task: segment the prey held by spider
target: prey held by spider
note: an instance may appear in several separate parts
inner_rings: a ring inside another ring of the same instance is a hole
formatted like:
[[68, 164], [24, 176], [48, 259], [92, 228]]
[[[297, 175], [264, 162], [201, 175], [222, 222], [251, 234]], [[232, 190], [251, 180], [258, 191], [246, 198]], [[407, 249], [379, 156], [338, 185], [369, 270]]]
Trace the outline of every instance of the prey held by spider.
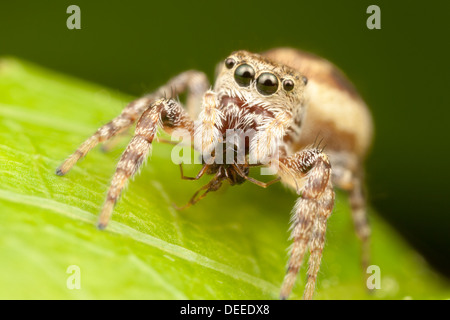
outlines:
[[[188, 134], [195, 150], [201, 155], [202, 167], [196, 177], [185, 177], [180, 163], [182, 179], [197, 180], [206, 175], [212, 175], [212, 179], [194, 195], [185, 207], [195, 204], [210, 192], [218, 190], [225, 181], [232, 185], [241, 184], [248, 181], [264, 188], [278, 181], [292, 188], [299, 196], [293, 208], [290, 228], [292, 244], [285, 277], [282, 283], [280, 296], [283, 300], [289, 297], [307, 251], [309, 255], [306, 284], [303, 299], [312, 299], [324, 247], [327, 222], [334, 205], [334, 186], [348, 192], [356, 234], [361, 240], [363, 271], [369, 265], [369, 229], [366, 212], [366, 202], [363, 191], [364, 160], [371, 143], [373, 132], [372, 118], [366, 105], [351, 83], [340, 70], [327, 60], [303, 51], [287, 48], [278, 48], [259, 54], [242, 51], [235, 52], [217, 65], [215, 82], [212, 89], [205, 74], [199, 71], [190, 70], [177, 75], [155, 91], [129, 103], [118, 116], [100, 128], [57, 168], [57, 175], [64, 175], [97, 144], [104, 143], [136, 124], [135, 133], [119, 160], [100, 214], [98, 227], [103, 230], [107, 225], [119, 196], [131, 177], [136, 174], [148, 156], [158, 129], [171, 133], [181, 129]], [[269, 182], [263, 182], [249, 176], [250, 168], [256, 166], [275, 168], [277, 178]], [[170, 96], [186, 93], [185, 105]], [[230, 131], [235, 135], [228, 140]]]

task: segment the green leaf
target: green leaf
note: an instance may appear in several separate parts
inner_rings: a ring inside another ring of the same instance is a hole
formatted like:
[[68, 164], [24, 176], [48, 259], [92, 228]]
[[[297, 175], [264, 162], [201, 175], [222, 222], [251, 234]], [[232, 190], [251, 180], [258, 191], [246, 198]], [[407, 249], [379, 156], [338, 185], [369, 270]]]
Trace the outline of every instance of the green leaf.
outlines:
[[[284, 275], [287, 258], [289, 215], [296, 198], [294, 194], [277, 184], [265, 190], [251, 184], [221, 189], [186, 211], [176, 211], [171, 203], [184, 204], [208, 178], [196, 182], [180, 180], [178, 167], [170, 161], [171, 145], [155, 143], [152, 155], [145, 167], [129, 186], [116, 207], [111, 223], [105, 231], [96, 230], [95, 223], [118, 159], [127, 142], [126, 138], [110, 153], [95, 149], [65, 177], [55, 176], [55, 168], [101, 125], [117, 115], [132, 97], [95, 85], [55, 73], [16, 59], [4, 58], [0, 65], [0, 299], [277, 299]], [[326, 245], [315, 297], [319, 299], [424, 298], [450, 298], [449, 285], [430, 269], [422, 258], [373, 212], [371, 212], [373, 230], [372, 261], [381, 269], [381, 288], [371, 295], [366, 292], [364, 273], [360, 268], [359, 243], [355, 235], [345, 194], [338, 192], [335, 211], [329, 221]], [[81, 289], [69, 289], [72, 274], [68, 268], [74, 265], [79, 267]], [[292, 298], [301, 298], [305, 279], [305, 266], [301, 272]], [[187, 174], [194, 175], [200, 166], [187, 166]]]

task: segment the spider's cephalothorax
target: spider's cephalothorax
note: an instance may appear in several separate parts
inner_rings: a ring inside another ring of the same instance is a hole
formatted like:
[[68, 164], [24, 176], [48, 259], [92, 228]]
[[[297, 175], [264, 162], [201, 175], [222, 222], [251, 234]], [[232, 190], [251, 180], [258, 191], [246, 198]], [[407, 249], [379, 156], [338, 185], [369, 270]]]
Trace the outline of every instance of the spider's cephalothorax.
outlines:
[[[201, 72], [191, 70], [180, 74], [154, 92], [136, 100], [127, 105], [120, 115], [100, 128], [75, 151], [57, 170], [57, 175], [65, 175], [74, 164], [100, 142], [105, 142], [130, 127], [137, 121], [135, 134], [122, 155], [115, 172], [98, 223], [99, 228], [105, 228], [120, 194], [130, 178], [136, 173], [147, 157], [158, 128], [171, 132], [180, 128], [189, 133], [195, 149], [199, 152], [203, 160], [203, 166], [196, 177], [185, 177], [180, 165], [182, 179], [198, 180], [205, 174], [212, 175], [212, 179], [193, 196], [187, 206], [194, 204], [209, 192], [218, 190], [225, 180], [233, 186], [248, 181], [264, 187], [280, 180], [298, 193], [299, 197], [292, 212], [291, 237], [293, 241], [286, 275], [281, 288], [281, 299], [289, 296], [307, 249], [310, 251], [308, 277], [304, 295], [305, 300], [312, 298], [325, 240], [326, 224], [334, 204], [333, 184], [349, 192], [356, 232], [362, 241], [362, 263], [364, 268], [368, 265], [369, 253], [368, 247], [370, 231], [366, 218], [365, 201], [362, 190], [363, 161], [371, 142], [372, 132], [372, 120], [365, 104], [351, 84], [339, 70], [329, 62], [314, 55], [293, 49], [281, 48], [258, 54], [241, 51], [233, 53], [218, 65], [215, 84], [211, 90], [206, 76]], [[261, 182], [249, 176], [250, 166], [262, 166], [276, 168], [277, 179], [267, 183]], [[165, 98], [169, 93], [177, 95], [187, 91], [186, 110], [177, 99]], [[326, 155], [319, 144], [327, 144]]]

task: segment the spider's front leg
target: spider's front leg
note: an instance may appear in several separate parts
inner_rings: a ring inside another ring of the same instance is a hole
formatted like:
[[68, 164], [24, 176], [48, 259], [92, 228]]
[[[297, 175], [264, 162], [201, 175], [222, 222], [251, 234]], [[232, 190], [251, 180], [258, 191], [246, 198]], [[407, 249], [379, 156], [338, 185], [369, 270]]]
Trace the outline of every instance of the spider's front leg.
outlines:
[[123, 132], [132, 126], [135, 122], [150, 105], [157, 100], [163, 97], [173, 97], [185, 91], [188, 91], [186, 104], [189, 114], [195, 118], [200, 110], [201, 100], [203, 95], [209, 87], [209, 83], [204, 73], [193, 70], [189, 70], [178, 75], [173, 78], [154, 92], [137, 99], [128, 104], [118, 116], [98, 129], [95, 133], [79, 146], [79, 148], [62, 163], [56, 170], [56, 174], [61, 176], [66, 174], [70, 169], [92, 149], [99, 143], [103, 143]]
[[151, 149], [152, 143], [158, 128], [161, 127], [166, 130], [170, 130], [180, 128], [188, 131], [191, 136], [194, 134], [194, 122], [179, 103], [171, 99], [167, 99], [163, 98], [153, 103], [142, 115], [138, 121], [134, 136], [123, 153], [119, 161], [109, 189], [107, 195], [106, 199], [99, 218], [98, 225], [98, 229], [104, 229], [110, 219], [114, 207], [121, 193], [128, 181], [139, 169], [147, 157]]
[[301, 196], [297, 201], [292, 213], [291, 238], [293, 242], [290, 252], [290, 256], [286, 275], [283, 281], [280, 298], [286, 300], [291, 292], [308, 246], [310, 251], [308, 278], [304, 293], [304, 299], [312, 299], [317, 275], [319, 270], [325, 238], [327, 220], [331, 213], [334, 203], [334, 192], [331, 180], [331, 168], [328, 156], [317, 149], [309, 149], [279, 160], [279, 174], [284, 182], [301, 192]]

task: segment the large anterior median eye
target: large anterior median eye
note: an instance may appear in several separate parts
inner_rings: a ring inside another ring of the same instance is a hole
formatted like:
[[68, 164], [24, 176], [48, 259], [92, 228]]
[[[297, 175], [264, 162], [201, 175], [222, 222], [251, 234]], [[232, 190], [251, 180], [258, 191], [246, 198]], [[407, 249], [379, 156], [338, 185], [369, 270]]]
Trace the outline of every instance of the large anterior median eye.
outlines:
[[270, 73], [263, 73], [258, 77], [256, 85], [258, 92], [259, 92], [264, 95], [271, 95], [275, 93], [277, 91], [278, 87], [278, 80], [276, 76], [274, 74]]
[[242, 87], [248, 87], [253, 79], [254, 79], [255, 73], [254, 69], [249, 65], [245, 64], [241, 64], [243, 65], [238, 66], [235, 71], [234, 76], [235, 81]]

